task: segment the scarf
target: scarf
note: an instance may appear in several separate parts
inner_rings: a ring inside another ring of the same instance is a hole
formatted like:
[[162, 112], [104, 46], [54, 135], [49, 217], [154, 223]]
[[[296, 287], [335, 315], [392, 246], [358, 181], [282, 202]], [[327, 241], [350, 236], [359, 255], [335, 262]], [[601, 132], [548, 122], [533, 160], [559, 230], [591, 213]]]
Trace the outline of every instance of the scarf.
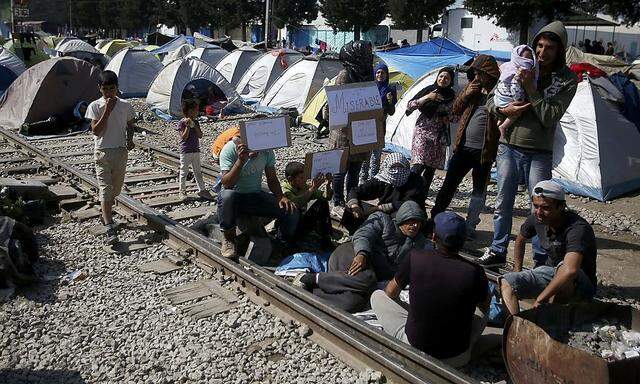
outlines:
[[[428, 101], [419, 108], [420, 112], [424, 114], [428, 118], [432, 118], [441, 104], [446, 104], [452, 102], [455, 97], [455, 91], [453, 90], [454, 70], [452, 67], [445, 67], [440, 69], [433, 84], [426, 87], [417, 93], [410, 101], [416, 100], [436, 90], [443, 97], [443, 101], [440, 102], [436, 101]], [[446, 87], [440, 87], [437, 83], [437, 77], [443, 72], [447, 72], [450, 74], [451, 80], [450, 84]], [[407, 115], [411, 114], [411, 112], [407, 111]]]
[[400, 187], [406, 184], [410, 175], [410, 163], [401, 153], [390, 153], [384, 160], [382, 164], [379, 173], [374, 177], [378, 180], [396, 187]]
[[388, 108], [389, 100], [387, 99], [387, 95], [390, 94], [392, 95], [392, 100], [397, 100], [397, 92], [395, 87], [389, 87], [389, 70], [387, 65], [380, 61], [375, 67], [373, 72], [375, 80], [375, 74], [380, 70], [384, 71], [386, 75], [384, 81], [376, 82], [380, 95], [383, 107], [384, 109]]
[[[530, 47], [526, 45], [519, 45], [512, 50], [510, 61], [505, 63], [500, 66], [500, 76], [499, 80], [503, 82], [511, 82], [513, 78], [517, 73], [519, 68], [533, 70], [535, 74], [535, 81], [538, 82], [539, 69], [534, 50]], [[528, 49], [532, 54], [533, 59], [522, 57], [522, 54]]]
[[340, 51], [339, 58], [348, 74], [350, 83], [373, 81], [373, 76], [371, 70], [373, 63], [373, 58], [371, 42], [358, 40], [350, 42], [343, 46]]

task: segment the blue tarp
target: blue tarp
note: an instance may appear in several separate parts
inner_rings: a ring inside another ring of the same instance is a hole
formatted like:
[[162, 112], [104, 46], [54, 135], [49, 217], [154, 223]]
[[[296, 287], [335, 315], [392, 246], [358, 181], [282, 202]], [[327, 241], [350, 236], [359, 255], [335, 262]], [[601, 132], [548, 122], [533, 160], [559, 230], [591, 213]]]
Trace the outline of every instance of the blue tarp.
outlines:
[[183, 35], [179, 35], [174, 38], [162, 46], [150, 52], [157, 55], [166, 54], [189, 42], [187, 38]]
[[508, 61], [510, 58], [510, 52], [488, 50], [479, 52], [465, 47], [446, 38], [436, 38], [425, 42], [411, 46], [387, 52], [377, 52], [376, 55], [382, 59], [388, 65], [407, 74], [416, 80], [426, 73], [438, 68], [445, 66], [450, 66], [461, 65], [481, 53], [492, 55], [499, 61]]

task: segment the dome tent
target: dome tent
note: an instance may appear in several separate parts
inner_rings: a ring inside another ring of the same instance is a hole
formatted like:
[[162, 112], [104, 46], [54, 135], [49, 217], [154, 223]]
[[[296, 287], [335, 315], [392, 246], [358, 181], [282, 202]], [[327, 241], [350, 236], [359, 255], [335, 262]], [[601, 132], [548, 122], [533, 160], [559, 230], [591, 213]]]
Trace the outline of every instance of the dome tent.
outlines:
[[146, 96], [152, 82], [164, 66], [156, 56], [144, 49], [140, 48], [125, 48], [117, 53], [111, 60], [104, 70], [110, 70], [116, 73], [118, 77], [119, 89], [123, 97], [142, 97]]
[[266, 92], [264, 97], [260, 102], [261, 106], [275, 108], [296, 108], [301, 114], [304, 108], [325, 84], [335, 77], [343, 67], [342, 63], [338, 60], [333, 58], [317, 57], [306, 57], [287, 69], [273, 84]]
[[29, 67], [46, 60], [51, 57], [45, 53], [42, 46], [46, 45], [40, 38], [36, 38], [36, 42], [35, 46], [30, 46], [35, 50], [30, 52], [28, 58], [24, 55], [21, 43], [18, 39], [14, 40], [9, 40], [5, 43], [3, 47], [16, 56], [25, 63], [25, 66]]
[[120, 39], [116, 39], [109, 41], [103, 45], [99, 49], [96, 44], [96, 48], [103, 54], [110, 57], [114, 57], [116, 53], [117, 53], [123, 49], [132, 47], [132, 44], [124, 40]]
[[215, 68], [215, 67], [228, 53], [227, 51], [219, 47], [215, 46], [211, 46], [207, 47], [200, 47], [193, 50], [188, 54], [184, 57], [195, 57], [200, 59], [204, 61]]
[[4, 97], [0, 102], [0, 126], [12, 128], [18, 128], [25, 123], [31, 123], [44, 120], [55, 114], [63, 114], [74, 108], [81, 101], [90, 102], [99, 98], [98, 77], [100, 72], [98, 68], [85, 61], [70, 57], [53, 58], [35, 65], [22, 73], [7, 90]]
[[74, 57], [79, 59], [88, 60], [94, 63], [99, 63], [103, 67], [107, 65], [108, 59], [93, 46], [83, 40], [77, 39], [72, 39], [63, 41], [58, 44], [55, 49], [59, 57]]
[[189, 57], [180, 60], [176, 60], [165, 67], [161, 70], [152, 83], [147, 96], [147, 103], [152, 110], [164, 118], [179, 118], [183, 116], [181, 109], [182, 94], [188, 84], [196, 80], [202, 79], [208, 81], [219, 89], [225, 95], [229, 107], [241, 106], [240, 98], [233, 88], [223, 76], [212, 67], [200, 59]]
[[8, 50], [0, 47], [0, 94], [1, 96], [4, 92], [16, 78], [26, 70], [24, 63], [16, 56]]
[[162, 62], [163, 65], [167, 65], [175, 60], [180, 59], [184, 57], [194, 49], [193, 45], [187, 44], [182, 44], [177, 48], [168, 53], [163, 59]]
[[262, 98], [265, 92], [286, 69], [304, 58], [302, 54], [296, 51], [287, 49], [274, 50], [258, 58], [245, 73], [239, 82], [236, 88], [241, 97], [256, 99]]
[[219, 62], [215, 68], [219, 72], [225, 77], [225, 79], [235, 87], [239, 82], [243, 75], [262, 53], [262, 52], [254, 48], [247, 46], [238, 49], [230, 53]]

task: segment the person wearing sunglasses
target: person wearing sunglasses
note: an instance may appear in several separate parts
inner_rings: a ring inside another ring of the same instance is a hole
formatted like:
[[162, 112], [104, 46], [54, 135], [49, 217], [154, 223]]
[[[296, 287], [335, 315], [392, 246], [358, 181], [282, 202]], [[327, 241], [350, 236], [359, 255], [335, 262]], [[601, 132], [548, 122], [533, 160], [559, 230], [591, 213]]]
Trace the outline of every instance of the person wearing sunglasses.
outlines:
[[[499, 281], [504, 304], [510, 314], [516, 314], [520, 310], [518, 300], [527, 299], [535, 299], [534, 307], [547, 303], [562, 303], [590, 300], [595, 293], [597, 284], [596, 271], [597, 248], [594, 231], [587, 221], [567, 208], [564, 189], [552, 179], [538, 182], [532, 191], [532, 200], [534, 211], [521, 226], [515, 245], [515, 258], [514, 272], [505, 274]], [[537, 266], [530, 270], [522, 270], [526, 242], [537, 235], [549, 257], [544, 265]]]

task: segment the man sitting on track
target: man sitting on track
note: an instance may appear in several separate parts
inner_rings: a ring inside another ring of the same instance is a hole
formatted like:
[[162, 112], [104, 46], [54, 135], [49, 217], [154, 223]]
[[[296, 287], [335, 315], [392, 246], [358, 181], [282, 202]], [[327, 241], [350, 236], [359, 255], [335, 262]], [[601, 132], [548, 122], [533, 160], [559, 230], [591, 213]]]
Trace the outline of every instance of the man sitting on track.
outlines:
[[[371, 306], [385, 332], [453, 366], [461, 366], [467, 363], [470, 357], [472, 347], [482, 333], [486, 324], [489, 304], [488, 285], [486, 276], [482, 267], [467, 261], [458, 254], [466, 239], [466, 225], [463, 218], [453, 212], [448, 211], [437, 214], [434, 220], [435, 226], [433, 234], [435, 250], [413, 250], [404, 260], [394, 278], [389, 282], [384, 291], [380, 290], [373, 292], [371, 299]], [[401, 291], [409, 284], [410, 303], [408, 310], [396, 301]]]
[[[514, 314], [519, 312], [519, 299], [535, 299], [534, 307], [549, 302], [563, 302], [587, 300], [592, 298], [597, 287], [596, 269], [597, 246], [594, 232], [588, 222], [575, 213], [567, 210], [563, 187], [550, 180], [540, 181], [534, 188], [532, 200], [534, 211], [521, 226], [515, 245], [515, 272], [505, 274], [500, 280], [501, 293], [508, 312]], [[549, 257], [545, 265], [529, 270], [522, 271], [522, 263], [526, 241], [537, 235]]]
[[[237, 137], [225, 144], [220, 154], [219, 164], [222, 176], [221, 180], [223, 189], [219, 194], [218, 214], [221, 228], [224, 232], [224, 237], [221, 248], [221, 256], [229, 258], [236, 257], [235, 245], [236, 227], [236, 220], [241, 215], [274, 218], [279, 220], [279, 234], [282, 240], [291, 241], [295, 233], [299, 217], [295, 205], [284, 196], [275, 171], [275, 155], [273, 150], [251, 151]], [[272, 194], [262, 190], [262, 177], [263, 171], [266, 176], [268, 186]]]

